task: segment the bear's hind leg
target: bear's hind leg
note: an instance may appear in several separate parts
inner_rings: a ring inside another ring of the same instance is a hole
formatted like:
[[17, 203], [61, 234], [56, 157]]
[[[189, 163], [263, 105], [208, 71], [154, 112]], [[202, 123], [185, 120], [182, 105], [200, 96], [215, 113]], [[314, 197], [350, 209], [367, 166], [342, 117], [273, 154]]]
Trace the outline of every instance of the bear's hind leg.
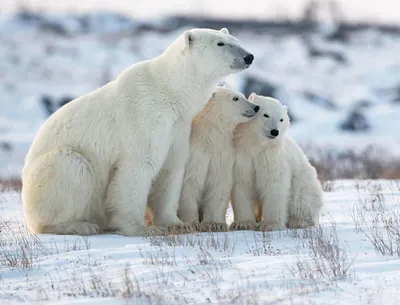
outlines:
[[323, 191], [320, 183], [314, 170], [309, 167], [307, 172], [306, 169], [301, 176], [296, 176], [292, 178], [291, 197], [291, 201], [289, 205], [287, 226], [291, 228], [305, 228], [315, 226], [319, 220], [321, 210], [323, 206]]
[[24, 214], [29, 229], [35, 233], [71, 234], [84, 235], [97, 234], [102, 231], [99, 226], [102, 219], [102, 213], [99, 204], [100, 199], [98, 195], [101, 191], [100, 183], [96, 180], [89, 161], [82, 155], [70, 149], [64, 149], [51, 152], [27, 164], [24, 169], [22, 195], [24, 206]]

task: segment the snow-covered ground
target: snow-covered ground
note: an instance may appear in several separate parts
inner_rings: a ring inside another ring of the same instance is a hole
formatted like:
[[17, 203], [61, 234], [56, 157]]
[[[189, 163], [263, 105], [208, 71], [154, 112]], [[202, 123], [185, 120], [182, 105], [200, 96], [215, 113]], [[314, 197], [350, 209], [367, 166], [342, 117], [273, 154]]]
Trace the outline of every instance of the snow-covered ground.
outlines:
[[[218, 233], [200, 233], [165, 237], [131, 238], [114, 235], [84, 237], [46, 235], [34, 236], [28, 234], [23, 226], [22, 204], [18, 193], [7, 192], [0, 195], [0, 304], [12, 304], [23, 302], [34, 304], [299, 304], [400, 304], [400, 239], [395, 237], [400, 231], [400, 181], [359, 181], [343, 180], [334, 182], [333, 191], [325, 194], [326, 205], [320, 222], [322, 226], [309, 230], [297, 230], [265, 233], [249, 231]], [[363, 232], [382, 237], [393, 253], [380, 254]], [[227, 215], [228, 222], [233, 221], [230, 209]]]

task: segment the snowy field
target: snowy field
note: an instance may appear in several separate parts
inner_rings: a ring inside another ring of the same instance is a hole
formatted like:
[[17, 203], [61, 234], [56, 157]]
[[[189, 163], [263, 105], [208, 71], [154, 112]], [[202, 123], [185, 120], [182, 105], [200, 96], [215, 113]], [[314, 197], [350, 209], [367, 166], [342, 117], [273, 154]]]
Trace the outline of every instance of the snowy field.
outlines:
[[[28, 234], [23, 224], [22, 203], [18, 192], [0, 192], [0, 304], [13, 304], [23, 302], [34, 304], [325, 304], [400, 304], [400, 181], [379, 180], [369, 181], [342, 180], [332, 182], [332, 192], [325, 193], [325, 205], [319, 227], [306, 230], [295, 230], [265, 233], [249, 231], [218, 233], [201, 233], [163, 237], [131, 238], [114, 235], [84, 237], [43, 235], [35, 236]], [[227, 221], [232, 222], [231, 211], [227, 211]]]

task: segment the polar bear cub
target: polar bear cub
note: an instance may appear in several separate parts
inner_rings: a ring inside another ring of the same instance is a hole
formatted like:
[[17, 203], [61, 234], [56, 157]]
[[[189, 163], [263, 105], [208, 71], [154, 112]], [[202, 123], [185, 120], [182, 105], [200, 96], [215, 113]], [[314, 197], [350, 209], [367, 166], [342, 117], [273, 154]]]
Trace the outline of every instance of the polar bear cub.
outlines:
[[[323, 192], [315, 168], [311, 165], [303, 152], [298, 145], [285, 135], [290, 124], [287, 107], [282, 105], [278, 100], [272, 98], [260, 96], [252, 93], [249, 98], [252, 102], [261, 107], [255, 119], [249, 122], [238, 125], [234, 132], [235, 154], [235, 161], [233, 173], [234, 179], [231, 198], [234, 215], [234, 220], [230, 229], [256, 229], [256, 218], [262, 218], [258, 227], [262, 230], [275, 230], [287, 227], [296, 228], [302, 228], [315, 225], [319, 218], [320, 211], [323, 205]], [[262, 215], [256, 215], [259, 210]]]
[[[78, 98], [59, 109], [42, 125], [35, 138], [25, 159], [22, 194], [25, 218], [29, 229], [35, 233], [71, 234], [88, 235], [108, 231], [130, 236], [141, 236], [150, 233], [164, 233], [166, 227], [182, 225], [177, 213], [185, 165], [189, 152], [189, 141], [190, 125], [194, 115], [204, 107], [218, 82], [228, 75], [248, 68], [255, 57], [244, 49], [235, 37], [229, 35], [227, 28], [220, 31], [208, 29], [194, 29], [186, 31], [179, 37], [161, 54], [155, 58], [134, 64], [126, 69], [114, 80], [94, 91]], [[157, 185], [157, 193], [153, 197], [151, 209], [154, 215], [154, 226], [146, 227], [145, 220], [146, 205], [152, 183]]]
[[236, 125], [248, 121], [255, 116], [260, 107], [249, 102], [242, 93], [232, 90], [226, 86], [216, 88], [205, 108], [193, 119], [190, 140], [190, 156], [185, 168], [185, 173], [179, 207], [178, 215], [183, 222], [195, 224], [195, 227], [203, 231], [227, 231], [226, 216], [232, 184], [232, 171], [234, 159], [233, 138], [233, 131]]

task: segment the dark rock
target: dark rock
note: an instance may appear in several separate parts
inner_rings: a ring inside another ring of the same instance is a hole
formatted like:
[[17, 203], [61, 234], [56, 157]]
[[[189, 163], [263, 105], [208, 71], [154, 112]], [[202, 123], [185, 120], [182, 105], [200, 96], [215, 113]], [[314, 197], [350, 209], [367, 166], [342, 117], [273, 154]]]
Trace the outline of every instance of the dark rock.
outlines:
[[400, 103], [400, 84], [395, 90], [395, 95], [393, 101], [395, 103]]
[[247, 97], [253, 92], [259, 95], [267, 96], [272, 97], [276, 97], [277, 87], [277, 86], [267, 81], [258, 79], [252, 76], [247, 76], [249, 77], [246, 77], [244, 85], [242, 90], [243, 94]]
[[40, 14], [35, 13], [27, 10], [22, 10], [22, 11], [17, 13], [16, 15], [16, 19], [26, 23], [38, 23], [42, 21], [43, 20], [43, 16]]
[[40, 29], [45, 32], [49, 32], [57, 35], [64, 36], [70, 36], [68, 30], [61, 24], [55, 22], [45, 21], [47, 22], [42, 22], [40, 26]]
[[369, 100], [365, 99], [362, 99], [354, 103], [355, 106], [353, 107], [356, 109], [366, 109], [372, 106], [373, 104], [373, 102]]
[[321, 57], [322, 58], [327, 57], [325, 58], [330, 58], [338, 63], [343, 64], [347, 64], [347, 60], [345, 56], [341, 53], [337, 51], [319, 49], [315, 47], [310, 47], [308, 50], [308, 57], [312, 59]]
[[290, 109], [290, 107], [288, 107], [288, 115], [290, 119], [290, 123], [293, 124], [297, 122], [298, 122], [298, 118], [297, 117]]
[[354, 110], [349, 113], [349, 114], [347, 118], [340, 124], [340, 129], [346, 131], [356, 132], [361, 131], [367, 131], [371, 128], [365, 116], [361, 111], [362, 110]]
[[340, 42], [345, 43], [349, 41], [349, 33], [347, 29], [342, 25], [338, 25], [336, 29], [327, 35], [325, 37], [326, 40], [331, 41], [336, 41]]
[[331, 100], [327, 98], [323, 97], [320, 96], [310, 91], [304, 91], [303, 94], [306, 99], [315, 104], [317, 104], [328, 109], [335, 110], [337, 109], [337, 107], [335, 103]]
[[13, 147], [11, 143], [5, 141], [1, 141], [3, 142], [0, 142], [0, 150], [6, 151], [7, 152], [11, 152], [13, 149]]
[[44, 97], [43, 95], [40, 101], [46, 112], [49, 117], [55, 110], [54, 109], [54, 107], [53, 102], [51, 97], [46, 95]]
[[73, 97], [68, 95], [60, 98], [59, 99], [55, 99], [47, 95], [43, 95], [40, 101], [46, 112], [49, 117], [52, 114], [57, 110], [68, 103], [74, 99]]
[[63, 97], [60, 99], [58, 105], [59, 103], [59, 108], [60, 108], [68, 103], [74, 99], [74, 98], [70, 96], [66, 96], [64, 97]]

